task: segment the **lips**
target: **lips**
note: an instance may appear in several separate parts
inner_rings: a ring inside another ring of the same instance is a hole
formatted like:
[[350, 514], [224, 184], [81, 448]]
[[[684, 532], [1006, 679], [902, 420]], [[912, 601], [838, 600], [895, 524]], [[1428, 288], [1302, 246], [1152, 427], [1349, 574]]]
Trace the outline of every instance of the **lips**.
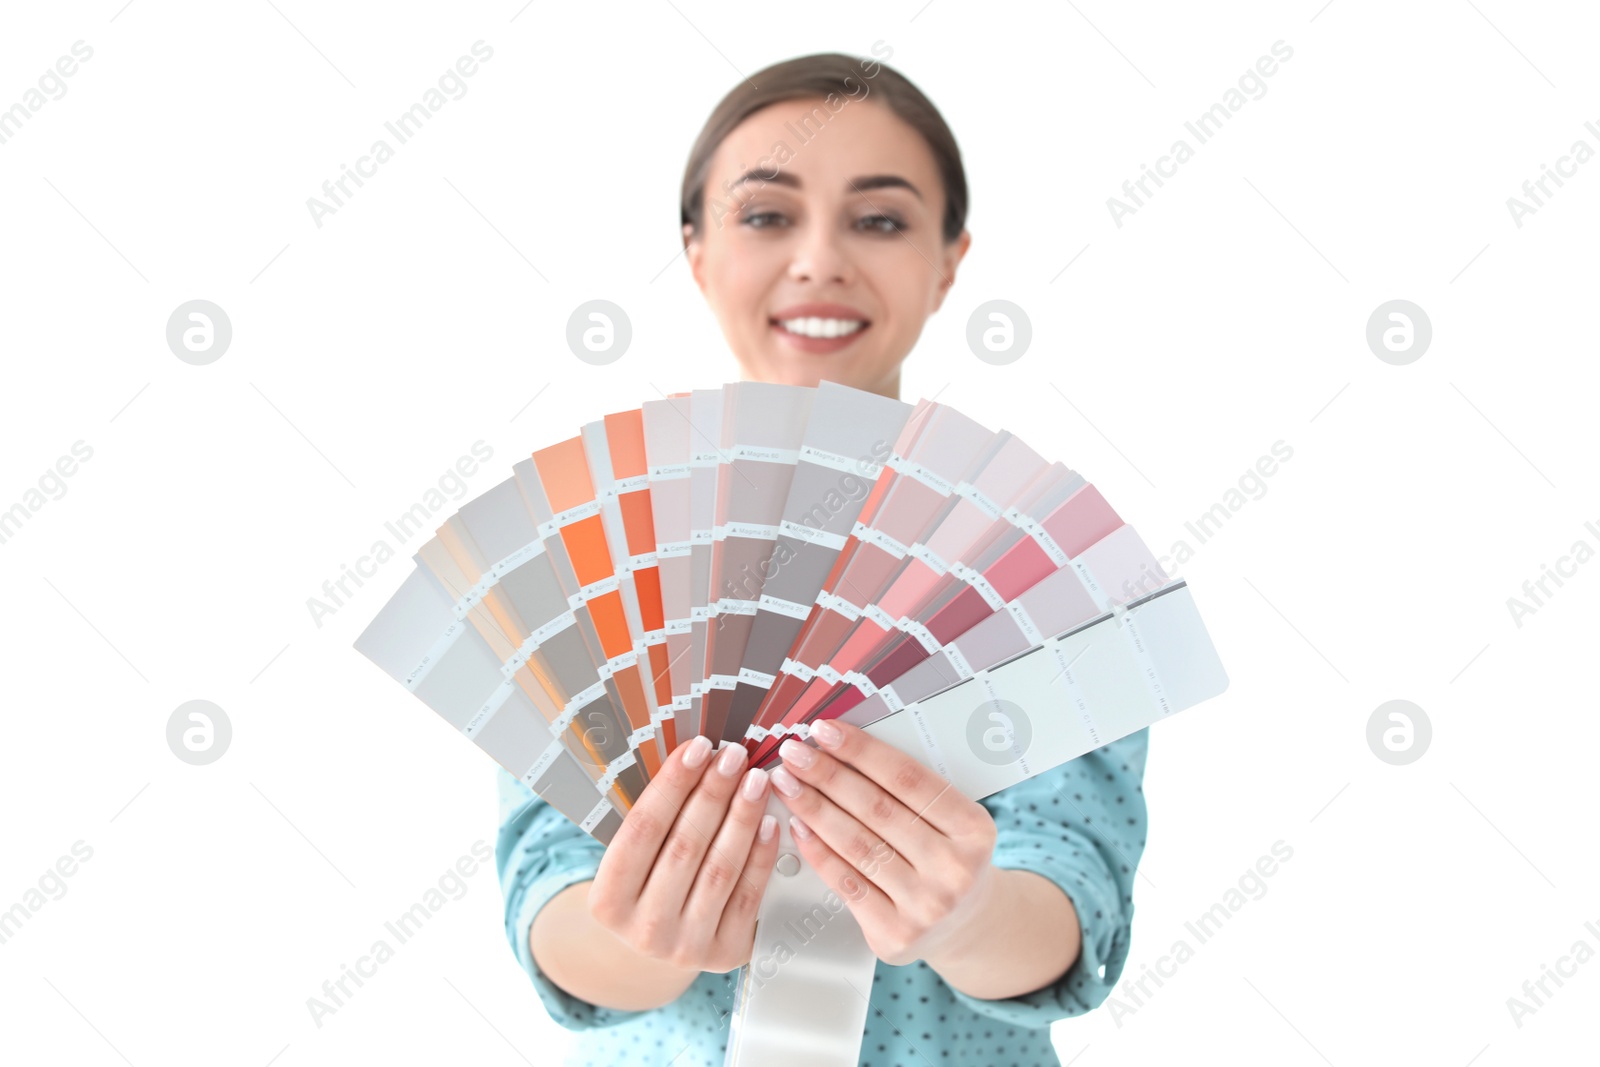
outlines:
[[783, 343], [799, 351], [814, 354], [824, 354], [838, 351], [850, 345], [871, 326], [870, 320], [858, 310], [846, 305], [830, 303], [803, 303], [780, 309], [769, 318], [769, 325]]

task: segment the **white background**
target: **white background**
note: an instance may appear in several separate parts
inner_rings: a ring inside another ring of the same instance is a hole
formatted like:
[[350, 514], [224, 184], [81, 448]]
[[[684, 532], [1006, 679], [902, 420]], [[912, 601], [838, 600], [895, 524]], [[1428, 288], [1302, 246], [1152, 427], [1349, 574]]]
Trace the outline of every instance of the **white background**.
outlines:
[[[1519, 229], [1505, 202], [1600, 122], [1593, 46], [1600, 24], [1588, 5], [1475, 2], [999, 5], [946, 1], [782, 7], [697, 2], [369, 4], [101, 0], [74, 5], [7, 5], [0, 33], [0, 107], [12, 106], [79, 39], [95, 54], [0, 150], [0, 342], [5, 372], [0, 508], [11, 507], [80, 439], [94, 454], [0, 551], [9, 688], [0, 758], [0, 910], [18, 902], [77, 840], [94, 854], [0, 951], [3, 1059], [91, 1064], [548, 1063], [564, 1044], [509, 952], [491, 866], [319, 1028], [305, 1004], [496, 825], [491, 762], [349, 647], [411, 566], [402, 553], [319, 628], [305, 606], [480, 438], [495, 450], [469, 496], [583, 422], [671, 391], [735, 380], [738, 371], [680, 258], [676, 196], [687, 149], [712, 106], [742, 75], [798, 53], [886, 46], [957, 131], [972, 187], [972, 252], [905, 369], [904, 397], [935, 396], [1083, 471], [1161, 553], [1281, 439], [1294, 455], [1184, 567], [1233, 682], [1227, 694], [1154, 729], [1146, 785], [1151, 815], [1128, 976], [1138, 977], [1280, 839], [1294, 856], [1141, 1007], [1115, 1021], [1106, 1009], [1055, 1026], [1063, 1061], [1166, 1065], [1195, 1055], [1258, 1064], [1507, 1064], [1591, 1059], [1600, 962], [1586, 964], [1518, 1027], [1506, 1001], [1600, 923], [1592, 826], [1596, 709], [1592, 670], [1600, 560], [1587, 563], [1518, 627], [1505, 602], [1600, 524], [1593, 456], [1598, 160], [1585, 165]], [[454, 100], [319, 229], [305, 206], [480, 38], [495, 50]], [[1294, 49], [1266, 87], [1119, 229], [1105, 205], [1281, 39]], [[625, 358], [596, 368], [565, 349], [567, 315], [593, 297], [618, 302], [635, 327]], [[232, 719], [232, 747], [209, 767], [180, 763], [164, 739], [169, 715], [189, 699], [214, 700]], [[966, 318], [995, 297], [1025, 308], [1035, 335], [1023, 359], [994, 367], [966, 348]], [[220, 361], [191, 367], [166, 347], [167, 316], [197, 297], [225, 308], [235, 336]], [[1417, 702], [1432, 720], [1432, 746], [1406, 767], [1380, 762], [1365, 740], [1373, 709], [1396, 697]], [[1422, 306], [1435, 334], [1422, 359], [1394, 367], [1366, 347], [1368, 315], [1397, 297]]]

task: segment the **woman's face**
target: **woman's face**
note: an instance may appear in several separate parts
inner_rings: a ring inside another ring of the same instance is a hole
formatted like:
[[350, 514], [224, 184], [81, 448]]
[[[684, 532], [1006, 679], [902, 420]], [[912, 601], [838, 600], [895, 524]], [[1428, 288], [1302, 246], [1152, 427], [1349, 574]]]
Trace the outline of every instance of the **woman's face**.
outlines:
[[971, 239], [967, 233], [947, 245], [940, 232], [946, 199], [934, 156], [921, 136], [886, 107], [869, 99], [838, 96], [833, 110], [821, 99], [791, 100], [757, 111], [732, 131], [714, 153], [707, 180], [701, 234], [685, 233], [690, 267], [747, 379], [811, 386], [825, 380], [897, 397], [900, 364], [914, 345], [928, 316], [939, 308]]

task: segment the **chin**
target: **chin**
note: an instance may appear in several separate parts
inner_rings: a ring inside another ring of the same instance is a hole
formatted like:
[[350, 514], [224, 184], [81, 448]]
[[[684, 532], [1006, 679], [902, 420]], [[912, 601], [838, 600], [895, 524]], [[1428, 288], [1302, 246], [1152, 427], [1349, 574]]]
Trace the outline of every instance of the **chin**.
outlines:
[[825, 380], [869, 391], [873, 384], [864, 380], [867, 376], [861, 373], [861, 368], [846, 363], [813, 359], [806, 360], [783, 360], [773, 365], [774, 380], [787, 384], [813, 386]]
[[826, 355], [799, 353], [778, 347], [761, 350], [757, 359], [739, 361], [749, 379], [791, 385], [814, 387], [822, 381], [828, 381], [867, 391], [874, 391], [880, 382], [893, 375], [892, 368], [886, 371], [874, 359], [875, 353], [857, 353]]

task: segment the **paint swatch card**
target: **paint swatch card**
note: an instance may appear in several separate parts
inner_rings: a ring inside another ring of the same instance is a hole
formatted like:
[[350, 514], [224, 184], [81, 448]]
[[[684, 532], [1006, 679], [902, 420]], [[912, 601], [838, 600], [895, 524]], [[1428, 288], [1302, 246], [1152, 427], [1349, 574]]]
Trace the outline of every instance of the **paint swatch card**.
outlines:
[[1165, 717], [1223, 693], [1229, 683], [1185, 581], [1179, 581], [1042, 644], [992, 669], [983, 670], [940, 694], [911, 705], [866, 727], [868, 733], [917, 757], [969, 798], [978, 800], [1158, 722]]
[[661, 595], [667, 662], [667, 697], [661, 714], [664, 723], [672, 723], [673, 737], [685, 740], [698, 732], [698, 722], [692, 715], [688, 662], [692, 651], [691, 624], [691, 505], [689, 397], [684, 393], [644, 403], [641, 411]]
[[760, 598], [779, 534], [784, 510], [793, 481], [815, 390], [802, 387], [743, 381], [726, 388], [708, 602], [711, 607], [707, 641], [707, 676], [703, 692], [703, 732], [713, 738], [722, 739], [760, 604]]
[[[558, 673], [553, 665], [574, 663], [573, 657], [560, 655], [567, 639], [580, 638], [579, 621], [588, 617], [559, 594], [561, 566], [539, 535], [491, 566], [481, 563], [487, 557], [472, 532], [475, 528], [492, 546], [484, 516], [492, 515], [497, 527], [514, 529], [519, 517], [530, 531], [535, 528], [514, 482], [502, 484], [448, 520], [414, 557], [419, 567], [453, 602], [454, 615], [469, 624], [497, 660], [507, 681], [518, 677], [551, 720], [576, 726], [581, 745], [575, 753], [597, 783], [605, 778], [607, 770], [628, 752], [612, 740], [621, 735], [613, 725], [618, 710], [592, 703], [591, 673], [581, 669]], [[644, 783], [632, 778], [623, 785], [625, 798], [637, 795]]]
[[1107, 612], [1166, 585], [1156, 560], [1131, 526], [1123, 526], [1076, 556], [1076, 566], [1057, 569], [952, 638], [933, 647], [915, 646], [916, 654], [887, 659], [880, 670], [869, 672], [867, 685], [849, 689], [819, 713], [862, 726], [932, 696], [973, 676], [978, 671], [992, 668], [1042, 644], [1042, 635], [1061, 636]]
[[[1004, 510], [1041, 491], [1040, 483], [1070, 473], [1058, 465], [1054, 469], [1016, 437], [1004, 432], [992, 435], [976, 455], [967, 454], [964, 475], [952, 479], [920, 460], [927, 447], [920, 440], [910, 458], [892, 456], [888, 466], [897, 472], [894, 489], [921, 488], [943, 493], [941, 505], [915, 534], [897, 530], [897, 511], [888, 500], [869, 521], [858, 521], [852, 533], [856, 548], [850, 567], [829, 595], [827, 608], [787, 666], [789, 676], [805, 681], [803, 688], [792, 682], [763, 707], [757, 721], [767, 732], [808, 719], [847, 679], [855, 680], [871, 654], [897, 626], [900, 606], [914, 609], [935, 595], [953, 565], [975, 560], [1005, 531]], [[897, 611], [892, 616], [880, 603], [886, 599]], [[760, 742], [766, 738], [759, 730], [750, 740]]]
[[477, 630], [458, 616], [458, 603], [420, 566], [407, 579], [355, 642], [356, 648], [556, 809], [597, 839], [607, 843], [621, 823], [622, 799], [615, 789], [601, 790], [582, 762], [590, 756], [582, 733], [531, 694], [540, 688], [528, 678], [504, 677], [503, 662]]
[[762, 702], [767, 698], [846, 545], [849, 534], [884, 469], [882, 465], [912, 412], [911, 405], [824, 381], [816, 390], [771, 553], [764, 571], [762, 588], [736, 685], [731, 696], [722, 737], [741, 743]]
[[[920, 671], [923, 682], [934, 672], [964, 666], [962, 637], [982, 625], [965, 643], [979, 668], [1035, 644], [1066, 626], [1059, 609], [1085, 602], [1104, 609], [1135, 596], [1135, 578], [1143, 583], [1137, 590], [1150, 591], [1165, 579], [1153, 556], [1092, 485], [1057, 463], [1031, 486], [1022, 505], [1003, 510], [997, 529], [984, 538], [985, 548], [972, 554], [975, 562], [946, 564], [933, 555], [908, 553], [919, 564], [911, 582], [900, 581], [862, 613], [871, 626], [859, 626], [833, 664], [840, 677], [808, 702], [797, 703], [756, 749], [757, 762], [765, 762], [785, 732], [802, 722], [843, 715], [933, 656], [943, 656], [949, 663]], [[918, 700], [930, 691], [910, 680], [899, 688]], [[893, 688], [876, 705], [893, 707], [897, 693]], [[1047, 591], [1031, 592], [1053, 578]], [[1120, 596], [1105, 591], [1127, 588]]]
[[815, 388], [745, 381], [670, 395], [599, 416], [514, 463], [506, 478], [447, 517], [414, 557], [415, 568], [354, 644], [358, 651], [587, 833], [606, 843], [674, 747], [698, 734], [749, 748], [753, 762], [770, 765], [784, 736], [807, 737], [816, 718], [844, 718], [925, 761], [970, 796], [986, 795], [1222, 692], [1227, 680], [1185, 583], [1168, 578], [1138, 534], [1082, 474], [1043, 457], [1010, 431], [988, 429], [946, 404], [903, 402], [826, 381]]

